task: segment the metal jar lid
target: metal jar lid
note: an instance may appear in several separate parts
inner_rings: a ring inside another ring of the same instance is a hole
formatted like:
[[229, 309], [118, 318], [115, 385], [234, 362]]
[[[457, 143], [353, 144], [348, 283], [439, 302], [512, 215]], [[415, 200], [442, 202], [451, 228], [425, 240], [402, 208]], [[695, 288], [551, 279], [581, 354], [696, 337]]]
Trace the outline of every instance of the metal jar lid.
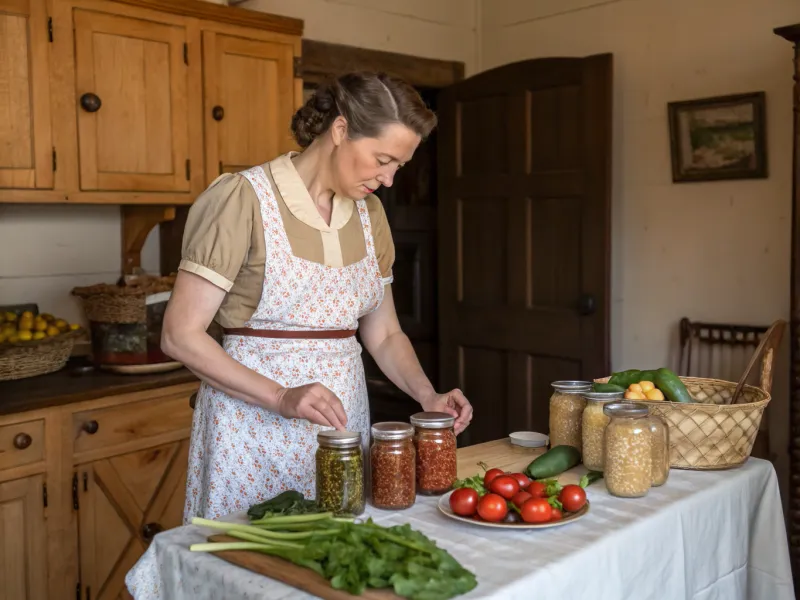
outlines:
[[330, 430], [326, 430], [318, 432], [317, 439], [320, 446], [331, 448], [349, 448], [356, 447], [361, 445], [361, 432]]
[[642, 403], [625, 401], [627, 402], [614, 402], [603, 405], [603, 413], [611, 417], [636, 418], [646, 417], [649, 416], [649, 410], [648, 406]]
[[373, 425], [371, 429], [372, 435], [374, 439], [383, 440], [400, 440], [411, 437], [414, 433], [414, 429], [410, 424], [402, 422], [381, 422]]
[[581, 394], [585, 400], [595, 402], [611, 402], [617, 400], [622, 400], [625, 392], [598, 392], [590, 391]]
[[440, 429], [453, 427], [455, 422], [455, 417], [449, 414], [442, 412], [421, 412], [415, 414], [410, 417], [411, 424], [417, 427], [428, 429]]
[[592, 383], [588, 381], [565, 380], [563, 381], [556, 381], [551, 383], [551, 385], [557, 392], [577, 394], [591, 391]]

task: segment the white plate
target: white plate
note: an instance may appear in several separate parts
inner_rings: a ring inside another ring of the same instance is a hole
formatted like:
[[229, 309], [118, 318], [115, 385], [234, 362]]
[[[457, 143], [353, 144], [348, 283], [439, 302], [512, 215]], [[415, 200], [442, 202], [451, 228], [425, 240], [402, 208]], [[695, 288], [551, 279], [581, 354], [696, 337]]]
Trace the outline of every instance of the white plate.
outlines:
[[479, 526], [498, 528], [517, 529], [540, 529], [556, 527], [577, 521], [586, 515], [590, 509], [590, 504], [587, 498], [586, 504], [579, 511], [570, 514], [557, 521], [542, 523], [510, 523], [479, 521], [472, 518], [460, 516], [455, 514], [450, 507], [449, 502], [450, 495], [456, 490], [452, 490], [439, 498], [438, 505], [438, 509], [447, 517], [467, 523]]
[[169, 362], [133, 365], [101, 365], [101, 369], [120, 374], [125, 374], [136, 375], [162, 373], [173, 371], [183, 367], [182, 363], [174, 361]]
[[511, 443], [519, 446], [528, 447], [545, 447], [549, 441], [549, 437], [546, 435], [541, 433], [528, 431], [513, 432], [509, 436]]

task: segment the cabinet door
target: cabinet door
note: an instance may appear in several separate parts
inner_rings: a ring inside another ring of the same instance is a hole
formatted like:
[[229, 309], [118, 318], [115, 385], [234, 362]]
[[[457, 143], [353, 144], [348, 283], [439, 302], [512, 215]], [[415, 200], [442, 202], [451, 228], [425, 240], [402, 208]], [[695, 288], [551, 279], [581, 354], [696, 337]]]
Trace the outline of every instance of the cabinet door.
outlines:
[[53, 153], [50, 115], [48, 25], [44, 0], [0, 0], [0, 188], [53, 188]]
[[37, 475], [0, 484], [0, 582], [0, 600], [47, 600], [47, 543], [43, 499], [43, 476]]
[[78, 9], [74, 11], [76, 79], [81, 190], [156, 191], [189, 191], [190, 175], [187, 106], [188, 67], [185, 62], [186, 31], [184, 27]]
[[235, 172], [261, 164], [295, 147], [289, 132], [289, 124], [294, 111], [293, 53], [290, 45], [231, 36], [208, 31], [203, 31], [203, 60], [205, 96], [206, 171], [209, 182], [223, 172]]
[[125, 575], [145, 551], [153, 536], [160, 531], [181, 525], [184, 502], [189, 440], [172, 443], [96, 461], [79, 466], [76, 472], [74, 483], [78, 490], [79, 541], [83, 597], [101, 600], [128, 598], [124, 582]]

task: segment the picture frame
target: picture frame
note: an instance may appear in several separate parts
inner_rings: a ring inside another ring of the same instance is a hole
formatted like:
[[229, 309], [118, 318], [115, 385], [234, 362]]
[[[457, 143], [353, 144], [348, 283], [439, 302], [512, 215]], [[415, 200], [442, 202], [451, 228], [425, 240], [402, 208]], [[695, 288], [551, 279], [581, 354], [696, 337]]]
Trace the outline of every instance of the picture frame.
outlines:
[[741, 179], [764, 178], [768, 177], [766, 141], [766, 105], [764, 92], [747, 93], [673, 102], [668, 103], [668, 110], [673, 183]]

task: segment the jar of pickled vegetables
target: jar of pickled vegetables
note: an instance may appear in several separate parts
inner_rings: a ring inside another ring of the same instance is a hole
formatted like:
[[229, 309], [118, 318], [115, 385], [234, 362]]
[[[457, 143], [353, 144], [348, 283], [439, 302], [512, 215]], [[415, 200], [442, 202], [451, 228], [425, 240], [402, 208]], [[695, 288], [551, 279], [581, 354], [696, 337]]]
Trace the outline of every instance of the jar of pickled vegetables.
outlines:
[[399, 422], [384, 422], [374, 424], [371, 429], [372, 433], [372, 444], [370, 450], [371, 482], [371, 503], [376, 509], [404, 509], [414, 505], [416, 496], [416, 453], [413, 440], [414, 429], [410, 424]]
[[604, 471], [604, 479], [610, 495], [632, 498], [645, 496], [651, 487], [652, 479], [652, 441], [651, 424], [648, 407], [644, 404], [626, 401], [609, 403], [603, 407], [604, 413], [611, 418], [605, 430]]
[[581, 451], [582, 445], [582, 417], [585, 404], [582, 394], [591, 391], [592, 383], [585, 381], [556, 381], [551, 384], [555, 392], [550, 397], [549, 414], [549, 430], [550, 446], [569, 445], [574, 447]]
[[361, 434], [357, 432], [326, 430], [318, 433], [317, 439], [319, 444], [316, 454], [316, 499], [320, 508], [325, 511], [330, 511], [338, 515], [359, 515], [365, 510], [364, 465]]
[[652, 437], [652, 486], [657, 487], [663, 485], [668, 478], [670, 469], [669, 430], [668, 426], [664, 419], [658, 415], [650, 414], [650, 429]]
[[446, 413], [438, 412], [420, 412], [411, 416], [410, 421], [415, 428], [414, 441], [416, 453], [416, 490], [419, 495], [437, 495], [449, 491], [457, 478], [457, 458], [456, 453], [457, 445], [454, 430], [455, 417]]
[[610, 402], [622, 400], [623, 392], [590, 392], [582, 394], [586, 404], [582, 416], [582, 462], [587, 469], [595, 471], [604, 471], [604, 446], [605, 430], [610, 418], [603, 411], [604, 405]]

